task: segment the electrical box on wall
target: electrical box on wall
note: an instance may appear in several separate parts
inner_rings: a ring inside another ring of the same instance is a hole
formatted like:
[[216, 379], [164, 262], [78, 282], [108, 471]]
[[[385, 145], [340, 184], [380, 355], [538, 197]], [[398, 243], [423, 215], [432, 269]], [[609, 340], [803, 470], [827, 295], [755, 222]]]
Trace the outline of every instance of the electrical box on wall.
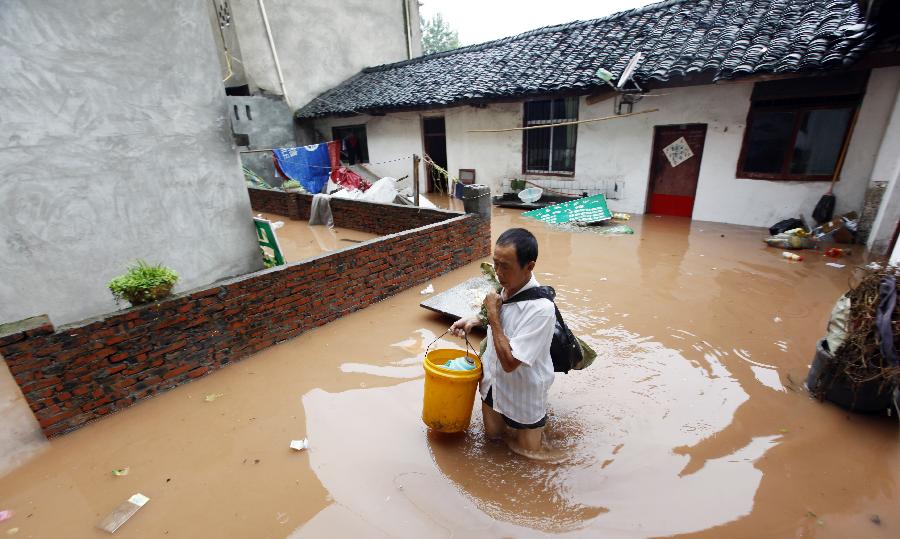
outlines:
[[610, 200], [618, 200], [624, 197], [624, 181], [614, 181], [607, 187], [606, 192], [606, 198]]

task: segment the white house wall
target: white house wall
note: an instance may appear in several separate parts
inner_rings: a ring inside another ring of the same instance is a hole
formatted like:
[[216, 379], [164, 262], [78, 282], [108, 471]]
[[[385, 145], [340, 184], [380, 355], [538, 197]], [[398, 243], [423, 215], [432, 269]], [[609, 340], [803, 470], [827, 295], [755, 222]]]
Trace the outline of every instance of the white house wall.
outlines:
[[[392, 177], [398, 179], [404, 176], [412, 177], [412, 154], [423, 155], [423, 144], [421, 132], [421, 119], [419, 113], [399, 113], [382, 116], [372, 116], [364, 115], [347, 118], [324, 119], [315, 123], [317, 134], [330, 140], [332, 132], [331, 128], [336, 126], [357, 125], [366, 125], [366, 131], [369, 162], [366, 167], [377, 175], [384, 177]], [[420, 186], [424, 189], [425, 185], [424, 169], [420, 164]]]
[[[781, 219], [801, 215], [812, 224], [811, 213], [819, 199], [828, 189], [829, 182], [793, 182], [738, 179], [735, 173], [741, 147], [752, 85], [718, 85], [711, 90], [725, 89], [729, 94], [701, 93], [695, 96], [698, 101], [691, 113], [700, 116], [705, 109], [715, 112], [708, 115], [709, 128], [693, 215], [694, 219], [758, 226], [768, 226]], [[838, 182], [834, 190], [837, 199], [836, 214], [861, 210], [867, 186], [870, 180], [875, 156], [886, 125], [887, 117], [900, 78], [896, 69], [879, 69], [872, 72]]]
[[[463, 168], [476, 170], [476, 182], [489, 184], [496, 194], [503, 180], [521, 177], [550, 188], [572, 186], [610, 189], [616, 182], [623, 187], [617, 200], [610, 200], [610, 207], [616, 211], [643, 213], [646, 205], [654, 126], [700, 123], [708, 125], [701, 165], [693, 219], [764, 227], [782, 219], [801, 215], [812, 224], [811, 213], [821, 195], [828, 191], [828, 182], [788, 182], [736, 178], [736, 173], [753, 87], [753, 83], [730, 83], [657, 90], [634, 107], [635, 112], [658, 108], [657, 112], [578, 125], [575, 174], [566, 178], [522, 174], [522, 132], [472, 133], [468, 130], [523, 127], [522, 103], [496, 103], [483, 108], [465, 106], [419, 112], [320, 120], [315, 123], [321, 134], [329, 138], [331, 125], [366, 124], [370, 159], [373, 163], [422, 151], [421, 117], [444, 115], [446, 124], [448, 168], [453, 175]], [[900, 82], [900, 68], [873, 69], [835, 192], [838, 213], [861, 209], [875, 159]], [[582, 120], [615, 115], [613, 99], [590, 105], [581, 97], [578, 118]], [[372, 165], [372, 169], [383, 175], [403, 176], [410, 166]]]
[[489, 129], [498, 129], [522, 126], [522, 103], [499, 103], [486, 108], [458, 107], [444, 111], [447, 139], [448, 170], [454, 175], [458, 174], [460, 168], [476, 170], [476, 183], [491, 185], [492, 192], [496, 193], [502, 179], [522, 177], [522, 146], [523, 136], [521, 131], [494, 133], [469, 133], [468, 130]]

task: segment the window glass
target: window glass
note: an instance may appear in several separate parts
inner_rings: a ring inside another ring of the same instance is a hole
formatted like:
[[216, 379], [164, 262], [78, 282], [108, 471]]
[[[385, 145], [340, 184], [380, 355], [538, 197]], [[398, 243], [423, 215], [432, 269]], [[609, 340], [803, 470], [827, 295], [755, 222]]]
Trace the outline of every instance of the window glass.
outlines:
[[[577, 125], [528, 130], [524, 131], [525, 160], [525, 171], [540, 172], [574, 172]], [[525, 126], [545, 125], [565, 121], [575, 121], [578, 116], [578, 98], [564, 98], [559, 99], [525, 102]]]
[[526, 170], [533, 171], [549, 171], [550, 135], [550, 129], [537, 129], [525, 131], [526, 147]]
[[795, 122], [795, 112], [789, 111], [758, 111], [753, 113], [750, 131], [745, 140], [746, 147], [743, 168], [745, 172], [766, 173], [776, 173], [781, 172], [786, 155], [789, 150]]
[[848, 107], [831, 109], [816, 109], [808, 111], [804, 116], [796, 136], [790, 170], [792, 174], [817, 175], [832, 175], [841, 151], [844, 139], [852, 114], [852, 109]]
[[553, 143], [552, 170], [557, 171], [561, 171], [574, 172], [576, 125], [552, 128]]

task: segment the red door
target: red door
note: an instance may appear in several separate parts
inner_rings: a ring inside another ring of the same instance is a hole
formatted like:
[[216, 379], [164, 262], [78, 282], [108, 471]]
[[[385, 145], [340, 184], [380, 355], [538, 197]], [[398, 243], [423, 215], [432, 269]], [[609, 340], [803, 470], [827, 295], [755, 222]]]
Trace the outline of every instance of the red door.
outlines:
[[707, 127], [705, 124], [688, 124], [690, 125], [655, 126], [649, 185], [649, 198], [646, 213], [677, 216], [691, 217], [694, 203]]

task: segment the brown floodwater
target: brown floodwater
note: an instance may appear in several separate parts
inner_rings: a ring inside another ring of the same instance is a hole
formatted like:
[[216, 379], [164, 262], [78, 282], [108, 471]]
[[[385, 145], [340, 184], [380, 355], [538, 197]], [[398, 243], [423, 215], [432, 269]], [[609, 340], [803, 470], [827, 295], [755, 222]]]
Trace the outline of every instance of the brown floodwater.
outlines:
[[[0, 480], [0, 508], [16, 512], [0, 529], [18, 528], [17, 537], [105, 537], [94, 525], [136, 491], [151, 499], [116, 535], [123, 537], [531, 537], [553, 534], [571, 537], [900, 537], [897, 485], [900, 474], [900, 436], [896, 419], [861, 417], [810, 399], [801, 385], [835, 299], [846, 289], [858, 252], [839, 270], [811, 251], [804, 262], [789, 262], [761, 242], [762, 229], [648, 216], [631, 220], [634, 236], [603, 236], [588, 232], [563, 232], [521, 217], [516, 210], [495, 210], [493, 235], [511, 226], [527, 226], [541, 242], [536, 278], [557, 288], [559, 304], [573, 330], [593, 345], [600, 355], [590, 369], [558, 376], [551, 390], [548, 444], [567, 456], [557, 464], [529, 461], [484, 438], [478, 413], [465, 436], [431, 435], [421, 421], [424, 349], [450, 322], [418, 307], [425, 284], [53, 441], [26, 463]], [[475, 263], [432, 281], [438, 293], [479, 272]], [[299, 453], [287, 448], [291, 440], [309, 437], [310, 449]], [[437, 346], [462, 347], [459, 339], [444, 337]], [[110, 470], [130, 466], [129, 476], [114, 477]], [[305, 229], [280, 229], [280, 238]], [[210, 403], [204, 396], [222, 394]]]
[[286, 217], [268, 213], [256, 213], [255, 215], [274, 222], [282, 221], [284, 225], [275, 231], [276, 236], [286, 262], [298, 262], [322, 254], [351, 246], [379, 236], [378, 235], [340, 227], [310, 226], [307, 221], [290, 220]]

